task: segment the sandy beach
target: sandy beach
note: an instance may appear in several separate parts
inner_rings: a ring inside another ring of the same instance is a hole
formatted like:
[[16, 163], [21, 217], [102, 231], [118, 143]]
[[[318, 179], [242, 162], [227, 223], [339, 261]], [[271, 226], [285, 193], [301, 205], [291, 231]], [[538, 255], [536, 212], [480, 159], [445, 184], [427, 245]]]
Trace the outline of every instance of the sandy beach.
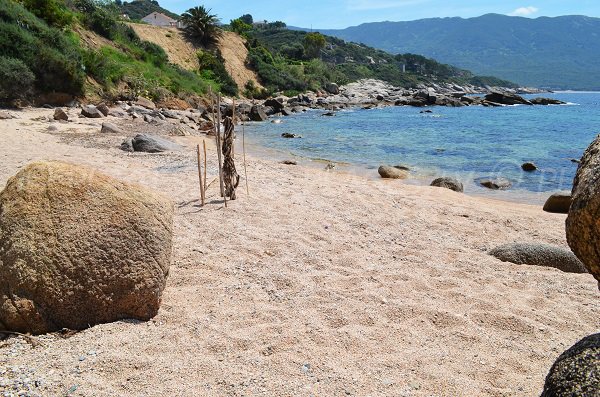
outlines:
[[[76, 109], [69, 110], [73, 123], [48, 122], [52, 109], [32, 109], [13, 113], [17, 119], [0, 120], [0, 189], [19, 169], [34, 160], [61, 160], [90, 166], [122, 180], [146, 185], [172, 198], [176, 208], [173, 260], [159, 315], [147, 323], [129, 320], [99, 325], [71, 335], [51, 334], [30, 339], [21, 336], [0, 340], [0, 391], [20, 387], [34, 396], [539, 396], [548, 370], [559, 354], [583, 337], [598, 331], [600, 302], [597, 282], [588, 274], [568, 274], [555, 269], [507, 264], [485, 254], [490, 249], [507, 242], [549, 243], [567, 248], [564, 227], [566, 215], [544, 213], [540, 206], [511, 203], [456, 193], [445, 189], [412, 185], [299, 166], [290, 166], [255, 156], [248, 157], [249, 196], [242, 177], [237, 199], [224, 208], [215, 182], [208, 191], [208, 206], [200, 207], [195, 145], [205, 139], [209, 144], [209, 181], [217, 175], [216, 153], [210, 137], [191, 136], [169, 137], [185, 148], [169, 154], [130, 154], [118, 149], [125, 136], [99, 133], [102, 120], [78, 118]], [[108, 117], [131, 135], [140, 132], [155, 133], [151, 124]], [[241, 144], [236, 144], [238, 173], [242, 175]]]

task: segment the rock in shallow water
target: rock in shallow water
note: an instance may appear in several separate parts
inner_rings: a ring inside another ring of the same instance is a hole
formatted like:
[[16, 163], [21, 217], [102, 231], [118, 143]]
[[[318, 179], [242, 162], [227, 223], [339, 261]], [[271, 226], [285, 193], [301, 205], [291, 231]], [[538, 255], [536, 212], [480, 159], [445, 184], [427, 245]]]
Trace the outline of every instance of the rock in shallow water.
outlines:
[[442, 177], [436, 179], [432, 182], [430, 186], [446, 188], [452, 190], [456, 192], [461, 192], [461, 194], [464, 190], [463, 184], [461, 182], [454, 178], [448, 177]]
[[489, 254], [504, 262], [508, 262], [520, 265], [529, 265], [555, 268], [565, 272], [574, 273], [588, 273], [584, 265], [572, 252], [563, 248], [545, 244], [521, 243], [509, 243], [490, 250]]
[[507, 179], [502, 177], [497, 177], [499, 178], [484, 178], [479, 180], [479, 183], [483, 186], [490, 189], [495, 190], [509, 189], [512, 185], [511, 181]]
[[121, 182], [87, 167], [59, 162], [42, 162], [30, 164], [9, 180], [6, 187], [0, 194], [0, 329], [38, 334], [63, 329], [83, 329], [92, 325], [128, 318], [147, 320], [157, 313], [169, 268], [172, 242], [173, 205], [169, 200], [142, 187]]
[[381, 177], [387, 179], [404, 179], [408, 178], [409, 174], [406, 170], [402, 170], [392, 166], [389, 166], [383, 165], [378, 168], [378, 172]]
[[532, 172], [537, 170], [538, 168], [534, 163], [530, 162], [526, 162], [521, 165], [522, 170], [523, 170], [527, 172]]
[[550, 370], [546, 378], [544, 387], [541, 397], [596, 397], [600, 396], [600, 333], [588, 336], [580, 341], [560, 355]]

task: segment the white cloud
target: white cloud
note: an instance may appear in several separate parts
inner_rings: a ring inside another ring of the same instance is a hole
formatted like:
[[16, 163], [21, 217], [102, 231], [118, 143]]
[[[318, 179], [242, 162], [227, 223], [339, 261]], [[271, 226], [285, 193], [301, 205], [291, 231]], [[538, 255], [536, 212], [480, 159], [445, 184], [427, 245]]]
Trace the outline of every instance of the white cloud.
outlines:
[[536, 13], [540, 10], [539, 9], [533, 6], [529, 6], [525, 7], [521, 7], [516, 9], [511, 13], [508, 15], [515, 16], [528, 16], [532, 14]]

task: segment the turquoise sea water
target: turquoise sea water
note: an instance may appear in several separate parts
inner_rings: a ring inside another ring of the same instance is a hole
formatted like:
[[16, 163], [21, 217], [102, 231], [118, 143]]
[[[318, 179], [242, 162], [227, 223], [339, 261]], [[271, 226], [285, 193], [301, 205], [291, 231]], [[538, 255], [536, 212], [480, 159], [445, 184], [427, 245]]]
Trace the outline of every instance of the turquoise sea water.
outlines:
[[[413, 180], [428, 183], [435, 177], [443, 175], [455, 176], [464, 182], [467, 193], [527, 197], [542, 196], [536, 193], [570, 189], [578, 165], [570, 159], [579, 159], [585, 149], [600, 131], [600, 93], [565, 92], [544, 95], [557, 98], [570, 104], [559, 106], [517, 106], [497, 108], [473, 107], [455, 108], [431, 107], [432, 113], [420, 113], [420, 108], [396, 107], [368, 110], [357, 109], [337, 112], [336, 117], [322, 117], [323, 111], [311, 111], [291, 117], [282, 118], [282, 124], [264, 123], [251, 123], [246, 126], [246, 138], [254, 145], [277, 150], [282, 156], [295, 156], [306, 159], [325, 159], [335, 162], [348, 163], [352, 168], [376, 175], [376, 167], [382, 164], [410, 166]], [[512, 180], [513, 188], [503, 193], [490, 192], [476, 184], [478, 177], [501, 176]], [[540, 170], [529, 174], [521, 170], [520, 165], [526, 161], [533, 161]], [[301, 135], [302, 139], [281, 139], [283, 131]]]

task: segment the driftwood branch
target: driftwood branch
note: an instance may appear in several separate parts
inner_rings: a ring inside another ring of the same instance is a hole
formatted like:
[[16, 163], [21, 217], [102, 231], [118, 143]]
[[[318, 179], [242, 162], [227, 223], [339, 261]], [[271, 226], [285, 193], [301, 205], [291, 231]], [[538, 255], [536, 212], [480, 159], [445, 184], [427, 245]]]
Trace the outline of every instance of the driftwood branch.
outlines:
[[225, 188], [225, 196], [230, 197], [232, 201], [236, 199], [236, 194], [235, 190], [239, 184], [239, 180], [240, 178], [236, 171], [233, 154], [234, 134], [234, 123], [232, 118], [226, 117], [224, 121], [223, 155], [224, 159], [223, 168], [223, 177]]

